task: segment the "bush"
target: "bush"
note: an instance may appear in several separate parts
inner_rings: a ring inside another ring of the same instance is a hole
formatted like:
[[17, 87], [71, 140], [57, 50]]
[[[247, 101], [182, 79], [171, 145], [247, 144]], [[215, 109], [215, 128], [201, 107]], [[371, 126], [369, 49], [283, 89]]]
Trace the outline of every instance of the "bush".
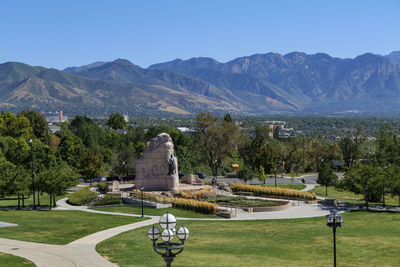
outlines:
[[104, 197], [97, 200], [91, 205], [94, 206], [109, 205], [116, 204], [122, 204], [122, 201], [120, 197], [119, 196], [111, 195], [105, 195]]
[[87, 204], [89, 202], [97, 197], [97, 193], [90, 191], [90, 189], [91, 188], [87, 187], [70, 194], [68, 197], [68, 203], [72, 205], [76, 205], [78, 206]]
[[280, 197], [290, 197], [300, 199], [313, 200], [317, 199], [315, 193], [306, 192], [298, 190], [285, 188], [263, 187], [262, 186], [248, 185], [239, 183], [237, 184], [233, 184], [232, 189], [233, 187], [233, 191], [251, 192], [255, 195], [267, 196]]
[[106, 188], [106, 182], [100, 182], [100, 184], [99, 182], [97, 186], [99, 190], [99, 191], [104, 192], [105, 192]]

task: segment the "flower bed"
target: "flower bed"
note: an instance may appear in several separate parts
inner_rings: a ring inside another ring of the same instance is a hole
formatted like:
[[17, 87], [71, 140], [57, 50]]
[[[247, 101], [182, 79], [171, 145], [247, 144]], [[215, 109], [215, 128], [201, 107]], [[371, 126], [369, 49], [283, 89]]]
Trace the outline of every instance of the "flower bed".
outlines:
[[232, 187], [233, 191], [238, 192], [250, 192], [254, 194], [254, 195], [270, 197], [277, 197], [286, 198], [284, 197], [305, 200], [315, 200], [316, 198], [316, 194], [314, 193], [306, 192], [293, 189], [283, 188], [267, 187], [237, 183], [238, 184], [233, 184]]
[[[192, 199], [187, 199], [175, 197], [172, 197], [160, 196], [156, 194], [148, 192], [143, 192], [143, 194], [144, 198], [149, 199], [153, 201], [165, 203], [170, 203], [175, 207], [194, 211], [203, 213], [212, 214], [217, 212], [218, 208], [216, 204], [203, 201], [200, 201]], [[141, 192], [137, 189], [133, 190], [135, 196], [139, 196], [140, 197]]]

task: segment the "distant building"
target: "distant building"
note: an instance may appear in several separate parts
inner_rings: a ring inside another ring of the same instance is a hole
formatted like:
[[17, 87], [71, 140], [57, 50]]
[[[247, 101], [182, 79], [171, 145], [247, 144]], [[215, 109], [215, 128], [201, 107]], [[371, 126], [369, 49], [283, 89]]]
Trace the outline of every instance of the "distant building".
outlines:
[[43, 113], [44, 112], [39, 113], [43, 116], [44, 116], [45, 120], [49, 123], [56, 122], [64, 122], [69, 118], [63, 115], [63, 111], [58, 111], [60, 112], [53, 112]]
[[49, 126], [50, 131], [53, 133], [55, 133], [61, 130], [62, 129], [58, 126], [56, 125], [54, 125], [50, 123]]
[[129, 120], [129, 116], [127, 114], [123, 114], [124, 121], [125, 120], [128, 124]]

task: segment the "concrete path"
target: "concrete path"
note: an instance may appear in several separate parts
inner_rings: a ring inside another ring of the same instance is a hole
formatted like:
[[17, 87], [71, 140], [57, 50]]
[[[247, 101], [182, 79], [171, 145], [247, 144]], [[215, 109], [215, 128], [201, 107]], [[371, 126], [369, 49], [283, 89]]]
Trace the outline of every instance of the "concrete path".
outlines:
[[95, 247], [99, 242], [126, 231], [145, 226], [151, 225], [158, 222], [158, 218], [152, 218], [152, 219], [104, 230], [90, 235], [74, 241], [66, 245], [53, 245], [21, 241], [0, 238], [0, 252], [11, 254], [25, 258], [33, 262], [39, 267], [49, 267], [60, 266], [64, 267], [75, 266], [87, 267], [92, 266], [100, 267], [105, 266], [117, 266], [104, 258], [96, 252]]
[[305, 184], [306, 186], [307, 187], [301, 190], [302, 191], [309, 191], [315, 188], [316, 184]]

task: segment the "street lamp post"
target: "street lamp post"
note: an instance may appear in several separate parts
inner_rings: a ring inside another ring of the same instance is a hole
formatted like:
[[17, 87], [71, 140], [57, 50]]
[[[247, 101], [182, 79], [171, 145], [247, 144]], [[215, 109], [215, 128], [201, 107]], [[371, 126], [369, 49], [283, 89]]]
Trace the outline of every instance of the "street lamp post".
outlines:
[[[170, 267], [172, 262], [176, 255], [182, 252], [184, 248], [184, 241], [189, 237], [189, 232], [186, 227], [182, 226], [176, 231], [175, 229], [176, 223], [176, 219], [174, 215], [167, 213], [160, 217], [159, 223], [162, 230], [161, 232], [156, 226], [152, 226], [148, 231], [147, 234], [149, 238], [153, 243], [153, 248], [155, 252], [163, 257], [167, 267]], [[171, 242], [175, 234], [180, 241], [180, 243], [175, 242]], [[157, 241], [160, 236], [162, 241], [157, 243]]]
[[343, 218], [336, 210], [332, 210], [329, 215], [326, 216], [327, 222], [327, 226], [331, 227], [333, 230], [334, 251], [334, 267], [336, 267], [336, 229], [337, 227], [341, 227], [343, 222]]
[[277, 187], [277, 180], [276, 182], [277, 176], [277, 169], [278, 168], [274, 167], [275, 181], [275, 187]]
[[140, 188], [141, 192], [141, 210], [142, 212], [141, 217], [143, 218], [144, 217], [143, 206], [143, 193], [144, 187], [142, 187]]
[[31, 139], [30, 138], [29, 143], [31, 147], [31, 163], [32, 179], [32, 184], [33, 200], [33, 207], [34, 211], [36, 209], [35, 196], [35, 192], [34, 175], [34, 163], [33, 146], [33, 140]]

